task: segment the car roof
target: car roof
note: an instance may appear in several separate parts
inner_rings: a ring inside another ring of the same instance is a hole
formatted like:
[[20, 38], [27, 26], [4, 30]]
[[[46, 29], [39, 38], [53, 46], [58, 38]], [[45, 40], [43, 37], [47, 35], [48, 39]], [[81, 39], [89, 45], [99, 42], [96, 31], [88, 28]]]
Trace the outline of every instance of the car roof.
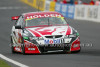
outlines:
[[24, 13], [21, 15], [28, 16], [33, 15], [37, 15], [50, 14], [58, 14], [62, 16], [63, 15], [57, 12], [53, 12], [49, 11], [47, 12], [32, 12]]

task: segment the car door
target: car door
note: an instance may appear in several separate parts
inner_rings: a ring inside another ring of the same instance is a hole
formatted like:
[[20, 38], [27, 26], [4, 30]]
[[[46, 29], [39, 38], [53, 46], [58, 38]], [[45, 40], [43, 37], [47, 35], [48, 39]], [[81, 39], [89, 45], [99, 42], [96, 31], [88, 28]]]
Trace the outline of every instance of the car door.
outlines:
[[15, 30], [15, 26], [20, 26], [23, 27], [23, 24], [24, 20], [22, 16], [21, 15], [16, 23], [14, 27], [13, 25], [12, 32], [13, 30], [13, 40], [15, 41], [13, 41], [16, 47], [17, 46], [21, 46], [22, 42], [22, 29], [16, 29]]

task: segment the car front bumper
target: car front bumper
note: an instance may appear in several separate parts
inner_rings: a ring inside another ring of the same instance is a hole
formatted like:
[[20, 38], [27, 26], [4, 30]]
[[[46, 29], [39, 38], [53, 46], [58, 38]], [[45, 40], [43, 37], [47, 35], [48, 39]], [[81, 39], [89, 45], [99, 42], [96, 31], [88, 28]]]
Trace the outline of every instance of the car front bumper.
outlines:
[[24, 40], [25, 49], [25, 53], [38, 53], [38, 54], [50, 51], [58, 51], [56, 50], [60, 51], [59, 50], [66, 51], [70, 52], [68, 51], [72, 52], [70, 51], [76, 51], [80, 50], [80, 38], [78, 36], [75, 40], [70, 43], [65, 44], [67, 43], [61, 44], [51, 44], [45, 45], [35, 44], [26, 40]]

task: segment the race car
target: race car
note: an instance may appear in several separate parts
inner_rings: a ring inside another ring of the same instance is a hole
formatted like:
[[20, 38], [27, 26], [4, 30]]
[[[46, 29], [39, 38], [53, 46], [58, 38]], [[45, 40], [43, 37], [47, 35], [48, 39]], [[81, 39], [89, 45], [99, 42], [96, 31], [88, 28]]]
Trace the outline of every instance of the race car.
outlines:
[[80, 44], [80, 39], [79, 34], [73, 27], [69, 26], [69, 25], [65, 17], [61, 14], [57, 12], [29, 12], [27, 13], [23, 13], [22, 15], [18, 16], [16, 16], [12, 17], [12, 20], [16, 20], [15, 24], [12, 28], [11, 33], [11, 47], [12, 53], [21, 52], [23, 54], [38, 54], [52, 52], [67, 52], [65, 53], [70, 52], [80, 52], [81, 49]]

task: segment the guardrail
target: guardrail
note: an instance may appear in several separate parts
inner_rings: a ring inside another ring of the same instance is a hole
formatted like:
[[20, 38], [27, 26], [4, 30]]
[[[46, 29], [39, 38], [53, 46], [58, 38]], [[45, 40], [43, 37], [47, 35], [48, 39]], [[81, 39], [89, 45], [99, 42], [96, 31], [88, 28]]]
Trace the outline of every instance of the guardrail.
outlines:
[[42, 11], [56, 11], [63, 14], [66, 18], [75, 19], [82, 20], [86, 20], [98, 22], [100, 23], [100, 6], [85, 5], [78, 5], [66, 4], [56, 3], [52, 1], [40, 0], [20, 0], [23, 2], [33, 7]]
[[42, 11], [46, 10], [45, 9], [45, 5], [46, 3], [45, 2], [47, 1], [43, 0], [20, 0], [23, 2], [33, 7]]

